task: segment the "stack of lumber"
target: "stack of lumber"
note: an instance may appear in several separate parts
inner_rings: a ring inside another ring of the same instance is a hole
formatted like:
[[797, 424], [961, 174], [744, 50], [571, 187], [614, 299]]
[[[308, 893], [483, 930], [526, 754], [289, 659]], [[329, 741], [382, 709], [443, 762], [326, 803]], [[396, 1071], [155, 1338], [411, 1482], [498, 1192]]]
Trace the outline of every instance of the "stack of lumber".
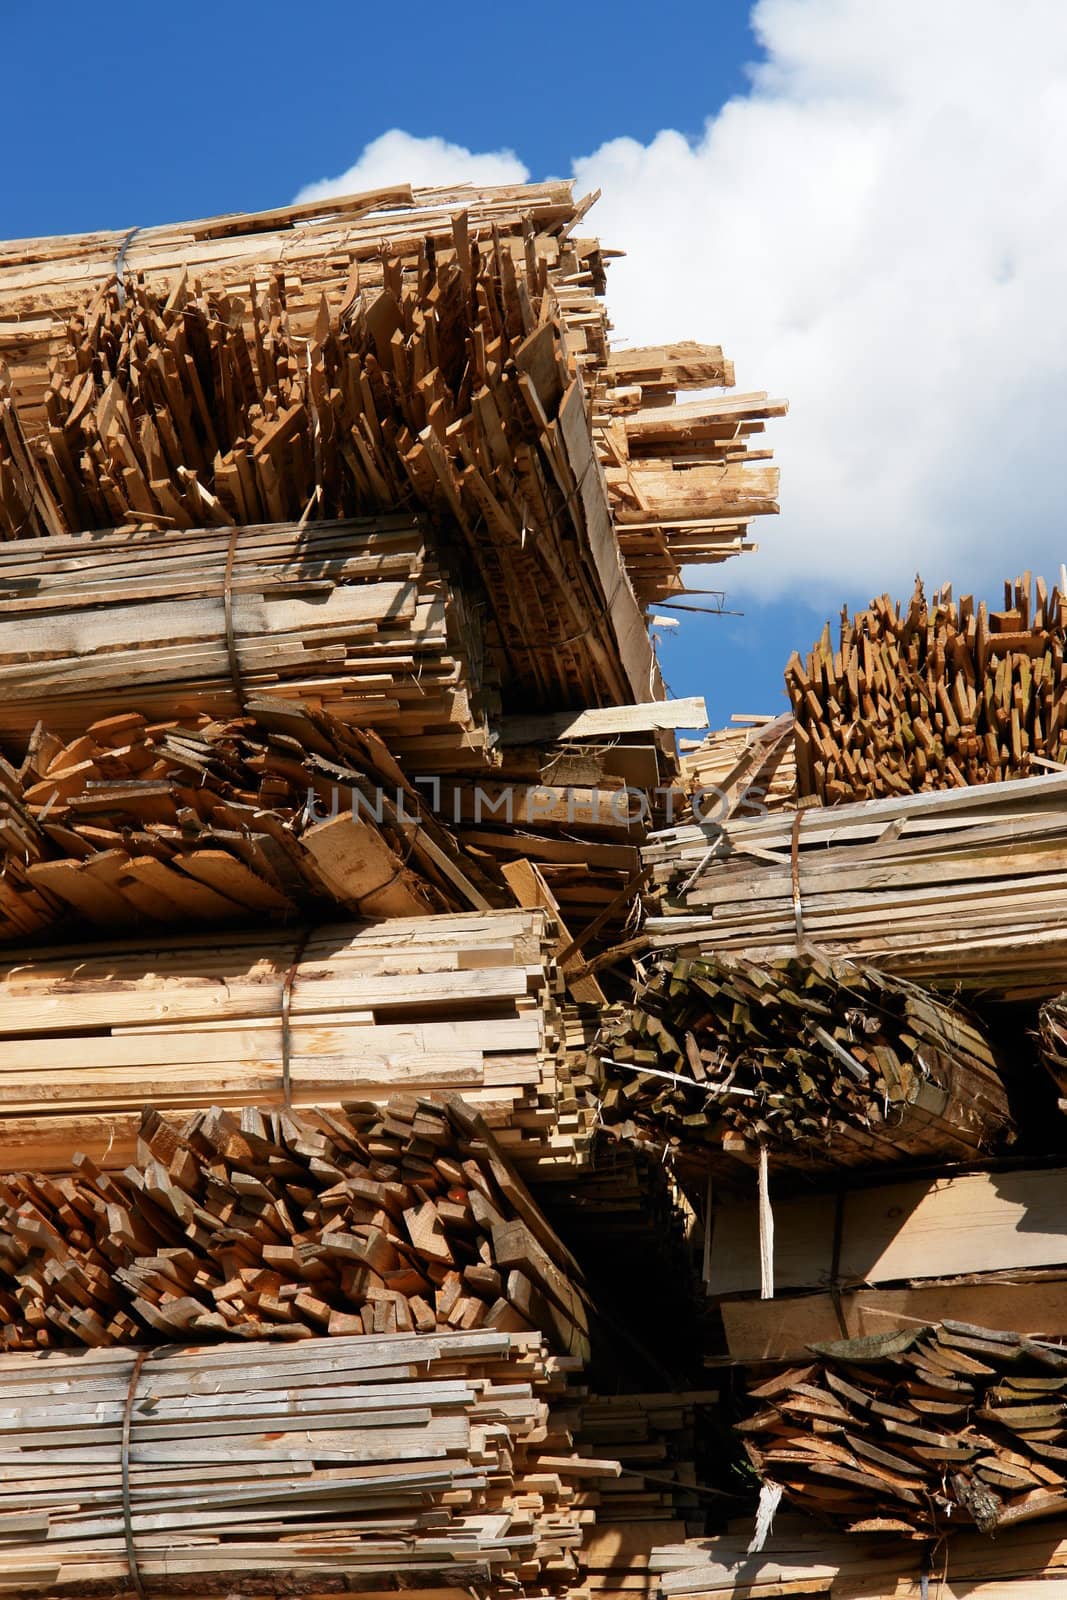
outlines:
[[779, 1600], [782, 1595], [840, 1600], [1020, 1600], [1061, 1600], [1067, 1586], [1067, 1523], [1061, 1520], [1004, 1529], [995, 1540], [962, 1528], [932, 1551], [890, 1533], [879, 1535], [843, 1535], [807, 1518], [782, 1511], [776, 1516], [772, 1533], [760, 1553], [751, 1553], [752, 1519], [733, 1522], [723, 1534], [656, 1548], [649, 1561], [658, 1600], [705, 1597], [711, 1600]]
[[298, 700], [388, 737], [396, 756], [414, 747], [423, 761], [462, 760], [466, 752], [484, 752], [490, 741], [489, 722], [500, 702], [487, 683], [478, 623], [460, 590], [448, 584], [427, 544], [427, 528], [411, 516], [370, 521], [242, 527], [239, 532], [198, 529], [183, 533], [113, 531], [16, 542], [0, 553], [0, 692], [5, 710], [0, 727], [5, 741], [26, 741], [39, 718], [61, 737], [75, 736], [99, 719], [136, 710], [157, 721], [197, 713], [232, 717], [250, 699], [268, 694], [288, 703]]
[[738, 816], [757, 816], [796, 805], [796, 775], [792, 718], [734, 714], [729, 727], [711, 732], [700, 744], [681, 743], [680, 769], [699, 821], [721, 821]]
[[202, 1348], [157, 1351], [138, 1372], [132, 1351], [10, 1356], [0, 1362], [6, 1521], [0, 1559], [0, 1593], [129, 1597], [142, 1592], [167, 1600], [191, 1593], [226, 1600], [235, 1595], [286, 1596], [423, 1588], [450, 1594], [489, 1584], [533, 1596], [562, 1594], [575, 1573], [584, 1520], [579, 1491], [592, 1466], [606, 1479], [618, 1466], [581, 1457], [552, 1423], [552, 1403], [565, 1391], [567, 1363], [547, 1357], [536, 1336], [486, 1330], [405, 1337], [311, 1340], [295, 1348], [256, 1343], [235, 1350]]
[[441, 824], [376, 735], [295, 705], [250, 701], [247, 717], [149, 725], [136, 711], [105, 719], [66, 743], [38, 723], [19, 768], [3, 763], [5, 874], [0, 880], [0, 938], [17, 939], [71, 917], [103, 930], [241, 921], [253, 916], [288, 920], [338, 909], [376, 918], [501, 905], [508, 891], [489, 882]]
[[763, 433], [766, 419], [785, 415], [788, 405], [763, 393], [708, 397], [685, 404], [672, 404], [674, 389], [734, 385], [733, 367], [718, 348], [687, 344], [611, 352], [605, 367], [594, 370], [594, 423], [624, 558], [638, 595], [648, 605], [684, 592], [682, 567], [687, 564], [712, 565], [757, 548], [747, 538], [752, 518], [777, 512], [778, 471], [758, 464], [770, 459], [770, 450], [749, 448], [749, 438]]
[[[776, 510], [777, 482], [765, 449], [749, 450], [747, 442], [786, 407], [761, 393], [675, 404], [677, 392], [733, 385], [735, 373], [719, 347], [687, 344], [610, 350], [603, 295], [607, 251], [577, 230], [595, 195], [576, 202], [568, 183], [514, 187], [417, 190], [406, 186], [246, 215], [62, 239], [17, 241], [0, 247], [0, 359], [9, 369], [13, 407], [0, 398], [0, 518], [23, 532], [53, 531], [63, 511], [62, 493], [33, 469], [41, 429], [60, 458], [65, 384], [85, 370], [77, 352], [99, 347], [111, 372], [113, 354], [127, 354], [105, 305], [117, 278], [117, 310], [149, 293], [169, 333], [157, 375], [172, 391], [195, 377], [184, 358], [191, 355], [203, 400], [210, 405], [221, 350], [232, 346], [239, 355], [223, 414], [228, 418], [247, 390], [248, 373], [265, 360], [282, 390], [307, 368], [309, 382], [324, 328], [324, 305], [348, 313], [393, 294], [399, 279], [431, 278], [438, 268], [459, 269], [467, 293], [476, 261], [490, 255], [536, 311], [548, 289], [572, 364], [590, 391], [597, 456], [609, 479], [597, 489], [622, 526], [623, 556], [643, 602], [680, 588], [680, 566], [719, 560], [752, 546], [746, 538], [751, 517]], [[352, 444], [362, 472], [378, 441], [380, 382], [371, 370], [374, 403]], [[192, 302], [213, 308], [208, 324], [187, 315]], [[142, 515], [150, 504], [139, 491], [130, 510]], [[391, 324], [393, 308], [380, 304], [376, 316]], [[185, 461], [203, 491], [199, 462]], [[131, 466], [119, 442], [120, 473]]]
[[905, 981], [852, 962], [833, 964], [808, 955], [758, 964], [737, 957], [659, 962], [618, 1025], [606, 1029], [601, 1057], [607, 1081], [600, 1094], [604, 1122], [634, 1124], [642, 1137], [715, 1150], [751, 1163], [766, 1148], [777, 1166], [877, 1166], [925, 1156], [970, 1161], [1000, 1142], [1011, 1121], [999, 1063], [981, 1026], [960, 1008]]
[[460, 1093], [483, 1113], [504, 1146], [524, 1168], [572, 1162], [586, 1139], [593, 1112], [573, 1096], [561, 1036], [551, 924], [541, 911], [515, 910], [320, 926], [310, 932], [244, 931], [169, 938], [148, 952], [137, 942], [60, 947], [46, 953], [10, 949], [0, 970], [0, 1120], [3, 1164], [61, 1172], [75, 1149], [108, 1166], [122, 1166], [134, 1149], [139, 1109], [149, 1103], [162, 1110], [281, 1105], [288, 1077], [293, 1105], [334, 1107], [354, 1097], [384, 1101], [397, 1091]]
[[645, 929], [655, 946], [772, 960], [815, 945], [822, 955], [870, 963], [924, 983], [1001, 996], [1047, 998], [1067, 987], [1067, 775], [1052, 775], [1018, 783], [1009, 782], [931, 793], [663, 830], [649, 841], [643, 855], [664, 898], [663, 914], [649, 918]]
[[876, 1186], [782, 1199], [771, 1182], [774, 1298], [759, 1299], [764, 1283], [760, 1225], [754, 1196], [717, 1206], [706, 1266], [708, 1291], [718, 1303], [730, 1358], [739, 1362], [805, 1359], [806, 1347], [845, 1335], [860, 1338], [945, 1320], [969, 1322], [1039, 1338], [1062, 1337], [1067, 1326], [1067, 1233], [1063, 1218], [1064, 1169], [1062, 1165], [921, 1177]]
[[625, 571], [592, 441], [582, 379], [568, 348], [553, 292], [532, 251], [523, 260], [471, 239], [465, 218], [457, 216], [447, 256], [425, 244], [414, 261], [387, 255], [382, 285], [371, 293], [360, 280], [331, 305], [324, 299], [311, 330], [295, 333], [279, 281], [245, 301], [178, 282], [169, 292], [136, 285], [123, 299], [114, 285], [68, 327], [68, 350], [53, 366], [45, 399], [49, 427], [33, 446], [37, 501], [49, 495], [60, 509], [58, 531], [105, 527], [169, 530], [282, 522], [315, 514], [327, 518], [374, 515], [412, 504], [429, 512], [447, 543], [458, 545], [494, 621], [489, 640], [495, 667], [511, 693], [550, 706], [596, 705], [658, 695], [662, 690], [645, 623]]
[[938, 1534], [946, 1524], [973, 1524], [984, 1532], [1067, 1510], [1067, 1348], [965, 1323], [948, 1322], [862, 1340], [845, 1340], [813, 1347], [811, 1361], [756, 1381], [748, 1390], [755, 1414], [738, 1424], [750, 1459], [764, 1481], [778, 1484], [791, 1502], [853, 1532], [892, 1532], [922, 1539]]
[[581, 1550], [581, 1592], [604, 1600], [650, 1593], [649, 1566], [654, 1547], [704, 1531], [709, 1505], [718, 1496], [699, 1482], [698, 1450], [706, 1433], [707, 1418], [715, 1409], [720, 1396], [716, 1389], [670, 1393], [630, 1393], [594, 1396], [583, 1402], [574, 1435], [578, 1449], [619, 1462], [623, 1472], [618, 1478], [605, 1477], [599, 1482], [595, 1527], [586, 1531]]
[[455, 1098], [404, 1097], [377, 1106], [354, 1103], [334, 1114], [212, 1110], [172, 1124], [149, 1109], [143, 1114], [136, 1164], [107, 1175], [84, 1157], [75, 1157], [71, 1176], [16, 1173], [0, 1181], [0, 1344], [6, 1349], [213, 1337], [309, 1339], [318, 1334], [406, 1334], [481, 1328], [542, 1332], [561, 1353], [588, 1358], [588, 1308], [578, 1269], [473, 1110]]
[[994, 613], [968, 595], [955, 602], [947, 586], [928, 604], [920, 582], [906, 608], [885, 595], [852, 617], [844, 609], [836, 651], [828, 627], [804, 663], [795, 652], [786, 667], [786, 685], [795, 716], [796, 763], [799, 793], [827, 803], [1006, 780], [1067, 762], [1067, 573], [1052, 591], [1029, 573], [1004, 586], [1004, 610]]

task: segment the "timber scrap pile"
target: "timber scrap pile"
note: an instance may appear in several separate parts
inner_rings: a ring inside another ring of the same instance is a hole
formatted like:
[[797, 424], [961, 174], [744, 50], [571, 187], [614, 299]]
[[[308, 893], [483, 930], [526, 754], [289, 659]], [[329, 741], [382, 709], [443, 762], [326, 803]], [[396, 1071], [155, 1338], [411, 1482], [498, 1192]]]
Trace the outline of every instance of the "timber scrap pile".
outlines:
[[[759, 1492], [744, 1527], [653, 1551], [647, 1570], [660, 1595], [773, 1594], [924, 1597], [940, 1581], [949, 1594], [1054, 1594], [1067, 1516], [1063, 1383], [1067, 1365], [1067, 1217], [1063, 1204], [1067, 1090], [1067, 779], [1058, 731], [1067, 696], [1062, 670], [1063, 583], [1052, 593], [1026, 576], [1007, 588], [1002, 613], [943, 591], [928, 605], [919, 589], [908, 609], [881, 602], [845, 622], [837, 651], [827, 632], [807, 662], [787, 666], [790, 712], [779, 718], [743, 716], [682, 755], [690, 811], [653, 833], [641, 852], [656, 905], [626, 949], [639, 964], [631, 1003], [617, 1006], [599, 1035], [601, 1122], [614, 1137], [662, 1155], [705, 1223], [705, 1360], [724, 1371], [727, 1411]], [[985, 1565], [980, 1541], [996, 1535]]]
[[997, 612], [968, 594], [956, 602], [948, 585], [929, 603], [920, 582], [906, 607], [883, 595], [853, 617], [843, 610], [836, 650], [828, 626], [805, 662], [795, 653], [786, 667], [786, 685], [795, 720], [795, 750], [799, 794], [827, 803], [1005, 780], [1063, 765], [1067, 757], [1067, 572], [1062, 567], [1059, 586], [1051, 589], [1028, 573], [1004, 585], [1004, 607]]
[[[669, 819], [680, 778], [674, 730], [707, 726], [702, 701], [667, 701], [648, 628], [650, 607], [685, 592], [685, 567], [751, 549], [750, 522], [776, 510], [777, 477], [760, 437], [783, 402], [732, 393], [733, 368], [717, 345], [611, 348], [603, 302], [606, 257], [566, 184], [499, 190], [390, 191], [262, 215], [0, 247], [0, 1405], [4, 1418], [0, 1592], [24, 1595], [271, 1597], [415, 1589], [442, 1600], [478, 1593], [576, 1600], [648, 1589], [650, 1548], [706, 1530], [720, 1391], [701, 1374], [690, 1332], [665, 1353], [656, 1315], [694, 1303], [701, 1217], [656, 1153], [612, 1140], [600, 1124], [594, 1039], [626, 972], [595, 960], [641, 920], [646, 832]], [[626, 1277], [637, 1254], [656, 1255], [653, 1302], [631, 1316]]]

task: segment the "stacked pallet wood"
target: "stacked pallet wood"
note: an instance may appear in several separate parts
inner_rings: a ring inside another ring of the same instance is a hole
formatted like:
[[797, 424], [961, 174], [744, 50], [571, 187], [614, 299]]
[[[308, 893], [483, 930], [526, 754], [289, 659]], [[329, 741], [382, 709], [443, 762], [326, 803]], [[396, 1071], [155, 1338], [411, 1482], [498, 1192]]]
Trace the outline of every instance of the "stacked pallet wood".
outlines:
[[1067, 986], [1067, 778], [1057, 774], [1033, 779], [821, 808], [661, 830], [642, 852], [663, 901], [661, 913], [648, 919], [646, 933], [656, 947], [770, 960], [813, 947], [826, 957], [855, 959], [934, 986], [1000, 996], [1048, 998]]
[[705, 1268], [707, 1287], [721, 1317], [726, 1352], [734, 1362], [753, 1364], [774, 1360], [804, 1361], [811, 1346], [846, 1336], [861, 1339], [941, 1321], [970, 1322], [1039, 1339], [1061, 1338], [1067, 1326], [1067, 1236], [1061, 1215], [1065, 1171], [1060, 1165], [1000, 1167], [988, 1172], [959, 1172], [952, 1168], [865, 1187], [850, 1185], [815, 1194], [785, 1195], [771, 1182], [773, 1229], [768, 1273], [765, 1244], [752, 1196], [734, 1197], [716, 1207]]
[[249, 702], [243, 717], [150, 724], [136, 711], [101, 720], [67, 742], [38, 722], [19, 768], [3, 764], [5, 874], [0, 881], [0, 939], [17, 939], [74, 920], [104, 931], [246, 921], [252, 916], [291, 921], [337, 910], [377, 918], [500, 905], [508, 898], [505, 885], [490, 881], [433, 813], [423, 793], [408, 781], [380, 738], [303, 706], [268, 700]]
[[1067, 1393], [1067, 1348], [965, 1323], [950, 1322], [867, 1339], [840, 1341], [813, 1349], [811, 1361], [762, 1378], [748, 1389], [754, 1414], [738, 1424], [751, 1460], [763, 1479], [778, 1484], [791, 1502], [854, 1532], [892, 1532], [921, 1539], [936, 1535], [949, 1520], [990, 1532], [1024, 1520], [1067, 1511], [1065, 1400]]
[[973, 1160], [1002, 1143], [1011, 1123], [1000, 1063], [979, 1023], [957, 1006], [928, 994], [912, 983], [851, 962], [832, 964], [809, 955], [760, 965], [737, 957], [659, 962], [619, 1024], [605, 1030], [601, 1059], [607, 1081], [599, 1094], [605, 1123], [634, 1123], [642, 1135], [755, 1163], [764, 1149], [781, 1164], [806, 1168], [886, 1165], [917, 1158]]
[[483, 1113], [504, 1146], [525, 1169], [574, 1161], [589, 1133], [593, 1111], [572, 1093], [562, 1040], [551, 926], [543, 912], [520, 910], [391, 919], [371, 924], [326, 925], [291, 932], [264, 930], [170, 937], [148, 952], [136, 941], [7, 953], [0, 972], [0, 1116], [5, 1166], [62, 1171], [75, 1149], [108, 1166], [122, 1166], [134, 1149], [139, 1109], [149, 1103], [162, 1110], [282, 1105], [335, 1107], [354, 1097], [384, 1101], [395, 1091], [460, 1093]]
[[16, 542], [0, 553], [0, 689], [5, 743], [24, 742], [39, 719], [63, 738], [75, 736], [99, 719], [139, 710], [153, 721], [199, 713], [230, 717], [264, 693], [287, 704], [300, 701], [387, 736], [395, 755], [415, 746], [429, 762], [486, 750], [490, 741], [489, 720], [500, 709], [477, 624], [461, 590], [447, 582], [427, 542], [429, 530], [415, 518], [395, 517], [370, 521], [242, 527], [239, 531], [107, 532]]
[[71, 1594], [126, 1597], [144, 1589], [153, 1596], [316, 1595], [400, 1587], [450, 1591], [491, 1584], [535, 1596], [561, 1594], [576, 1571], [584, 1518], [579, 1494], [591, 1468], [604, 1478], [619, 1470], [612, 1461], [592, 1462], [571, 1448], [565, 1431], [552, 1431], [552, 1403], [565, 1393], [567, 1364], [547, 1356], [537, 1336], [483, 1330], [407, 1337], [313, 1340], [294, 1348], [254, 1342], [239, 1350], [196, 1348], [153, 1352], [141, 1367], [127, 1350], [5, 1357], [3, 1466], [8, 1517], [0, 1558], [0, 1590], [22, 1596]]
[[795, 652], [786, 667], [786, 684], [795, 717], [796, 762], [799, 793], [829, 803], [1006, 780], [1065, 764], [1067, 751], [1064, 684], [1067, 680], [1067, 573], [1052, 590], [1028, 573], [1004, 586], [1004, 610], [994, 612], [968, 594], [955, 602], [947, 585], [929, 603], [920, 582], [906, 607], [884, 595], [853, 616], [843, 610], [836, 650], [828, 627], [804, 663]]
[[88, 1159], [75, 1156], [70, 1177], [16, 1172], [0, 1181], [0, 1301], [0, 1345], [8, 1350], [227, 1337], [303, 1340], [319, 1335], [406, 1334], [484, 1328], [541, 1332], [560, 1353], [588, 1358], [589, 1305], [578, 1269], [473, 1109], [455, 1098], [409, 1097], [312, 1113], [211, 1110], [174, 1123], [148, 1109], [140, 1121], [137, 1161], [120, 1173], [104, 1174]]

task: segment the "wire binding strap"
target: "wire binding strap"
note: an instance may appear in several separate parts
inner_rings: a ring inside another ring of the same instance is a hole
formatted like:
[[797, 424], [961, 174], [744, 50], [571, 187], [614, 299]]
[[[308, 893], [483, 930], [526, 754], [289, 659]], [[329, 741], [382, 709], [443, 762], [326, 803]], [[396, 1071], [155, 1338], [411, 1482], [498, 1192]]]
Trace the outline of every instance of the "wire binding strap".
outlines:
[[130, 1454], [132, 1411], [139, 1377], [149, 1352], [142, 1350], [137, 1353], [129, 1381], [123, 1416], [121, 1440], [121, 1484], [124, 1539], [130, 1579], [139, 1600], [146, 1600], [144, 1585], [141, 1576], [133, 1539], [130, 1491]]
[[292, 960], [285, 977], [281, 999], [282, 1038], [281, 1042], [283, 1095], [285, 1108], [291, 1111], [291, 1041], [290, 1018], [292, 993], [299, 965], [310, 936], [311, 928], [306, 928], [299, 937]]
[[135, 236], [141, 231], [139, 227], [134, 227], [127, 232], [123, 239], [116, 259], [115, 270], [118, 305], [124, 307], [127, 299], [123, 279], [125, 258], [129, 247]]
[[847, 1340], [850, 1336], [842, 1305], [840, 1278], [840, 1262], [842, 1246], [845, 1209], [845, 1191], [839, 1188], [836, 1194], [833, 1230], [832, 1255], [830, 1274], [830, 1295], [833, 1308], [842, 1338]]
[[245, 707], [245, 695], [237, 652], [234, 626], [232, 585], [234, 561], [239, 527], [235, 525], [230, 529], [223, 589], [225, 640], [231, 677], [237, 699], [239, 712], [243, 712]]
[[798, 952], [802, 952], [807, 942], [804, 930], [800, 882], [799, 845], [801, 821], [804, 813], [799, 809], [795, 812], [791, 832], [790, 863], [792, 898]]

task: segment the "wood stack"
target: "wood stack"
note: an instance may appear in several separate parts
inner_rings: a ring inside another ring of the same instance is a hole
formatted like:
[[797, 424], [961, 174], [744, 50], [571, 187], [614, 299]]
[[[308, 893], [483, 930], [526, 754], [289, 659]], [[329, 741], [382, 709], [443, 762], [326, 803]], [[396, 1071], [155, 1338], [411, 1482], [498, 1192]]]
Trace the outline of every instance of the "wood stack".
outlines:
[[411, 1588], [451, 1594], [489, 1584], [535, 1596], [563, 1594], [576, 1573], [583, 1531], [582, 1486], [592, 1467], [604, 1478], [619, 1470], [612, 1461], [593, 1463], [571, 1448], [566, 1431], [553, 1426], [551, 1406], [565, 1392], [567, 1364], [547, 1356], [536, 1335], [482, 1331], [309, 1341], [296, 1347], [251, 1342], [238, 1351], [216, 1348], [155, 1351], [139, 1371], [131, 1351], [98, 1351], [5, 1357], [2, 1459], [8, 1515], [0, 1557], [0, 1591], [23, 1596], [84, 1595], [133, 1597], [134, 1573], [152, 1596], [315, 1595]]
[[607, 1082], [600, 1095], [604, 1121], [636, 1125], [637, 1136], [725, 1154], [751, 1164], [765, 1148], [781, 1164], [806, 1168], [890, 1165], [917, 1157], [971, 1160], [1001, 1144], [1011, 1119], [999, 1063], [981, 1027], [959, 1007], [933, 997], [911, 983], [852, 963], [830, 964], [810, 955], [761, 965], [733, 957], [660, 962], [619, 1024], [606, 1030], [601, 1056]]
[[235, 537], [224, 531], [94, 533], [18, 542], [0, 550], [0, 693], [4, 701], [4, 741], [23, 745], [39, 719], [61, 737], [76, 736], [97, 720], [138, 710], [152, 720], [240, 714], [247, 701], [268, 695], [285, 703], [301, 702], [385, 735], [398, 756], [413, 748], [428, 762], [472, 760], [487, 749], [499, 699], [487, 684], [477, 621], [459, 590], [448, 584], [427, 544], [427, 529], [415, 519], [396, 517], [369, 522], [243, 527]]
[[38, 722], [20, 766], [0, 765], [5, 801], [6, 872], [0, 882], [0, 938], [19, 939], [72, 917], [100, 930], [247, 921], [250, 916], [289, 921], [337, 910], [378, 918], [501, 905], [508, 899], [505, 885], [491, 882], [435, 817], [423, 792], [411, 785], [378, 736], [300, 706], [268, 700], [250, 702], [245, 717], [151, 724], [134, 711], [101, 720], [66, 744]]
[[852, 804], [662, 830], [642, 852], [664, 901], [661, 914], [647, 919], [646, 932], [656, 947], [719, 955], [734, 953], [762, 961], [793, 955], [810, 944], [826, 957], [855, 959], [939, 987], [1003, 996], [1047, 998], [1067, 987], [1067, 777], [1054, 776]]
[[884, 595], [852, 618], [844, 609], [836, 651], [828, 627], [804, 664], [795, 652], [786, 667], [786, 685], [795, 716], [796, 763], [799, 793], [829, 803], [1007, 780], [1067, 762], [1067, 576], [1052, 590], [1028, 573], [1005, 586], [1003, 611], [993, 612], [968, 594], [956, 602], [947, 586], [928, 604], [920, 582], [906, 608]]
[[[413, 191], [406, 186], [249, 215], [71, 239], [20, 241], [0, 248], [0, 362], [7, 362], [17, 413], [1, 427], [0, 514], [21, 528], [54, 530], [64, 496], [26, 466], [25, 432], [54, 431], [65, 383], [85, 369], [72, 349], [71, 324], [81, 351], [95, 342], [110, 356], [128, 353], [114, 314], [150, 295], [168, 335], [157, 372], [171, 391], [194, 377], [184, 358], [191, 354], [200, 384], [194, 416], [210, 401], [220, 350], [234, 348], [225, 417], [247, 392], [248, 376], [264, 361], [283, 388], [312, 375], [324, 325], [323, 304], [352, 315], [370, 307], [385, 340], [392, 340], [396, 285], [448, 272], [451, 297], [468, 293], [478, 261], [489, 258], [515, 289], [508, 314], [531, 332], [523, 298], [536, 315], [548, 289], [570, 361], [595, 402], [593, 441], [610, 480], [596, 489], [624, 529], [622, 554], [643, 602], [680, 587], [679, 570], [685, 563], [715, 561], [752, 546], [745, 537], [751, 517], [776, 509], [777, 475], [761, 464], [770, 452], [747, 449], [748, 440], [786, 408], [762, 393], [676, 405], [678, 391], [734, 385], [733, 369], [718, 347], [688, 343], [612, 352], [603, 302], [607, 251], [577, 230], [595, 195], [576, 202], [568, 183], [483, 190], [468, 187]], [[374, 404], [352, 442], [360, 473], [378, 443], [380, 386], [373, 370]], [[222, 313], [197, 326], [188, 306], [203, 303]], [[119, 442], [120, 472], [129, 469], [125, 448], [139, 441]], [[526, 508], [531, 520], [542, 514], [536, 496]], [[426, 370], [412, 369], [420, 380], [437, 366], [436, 350]], [[149, 504], [140, 493], [131, 509], [142, 514]], [[185, 461], [203, 490], [199, 463]]]
[[148, 953], [137, 942], [9, 952], [0, 970], [0, 1106], [6, 1167], [62, 1171], [75, 1149], [108, 1166], [122, 1166], [134, 1149], [139, 1109], [149, 1103], [162, 1110], [280, 1106], [288, 1088], [295, 1107], [336, 1106], [355, 1097], [383, 1102], [398, 1091], [460, 1093], [483, 1113], [503, 1145], [525, 1169], [574, 1161], [587, 1136], [593, 1112], [573, 1097], [562, 1043], [551, 925], [543, 912], [519, 910], [321, 926], [313, 930], [245, 932], [169, 938]]
[[759, 1380], [748, 1391], [755, 1414], [737, 1425], [754, 1466], [764, 1480], [780, 1485], [791, 1502], [852, 1532], [890, 1532], [929, 1540], [948, 1524], [971, 1524], [988, 1533], [1034, 1518], [1067, 1511], [1066, 1432], [1062, 1422], [1067, 1402], [1067, 1348], [952, 1321], [864, 1340], [841, 1341], [815, 1348], [811, 1362]]
[[0, 1181], [0, 1266], [9, 1288], [0, 1289], [1, 1347], [21, 1350], [79, 1343], [94, 1346], [221, 1337], [307, 1339], [319, 1334], [407, 1334], [480, 1328], [542, 1332], [560, 1353], [588, 1358], [589, 1309], [579, 1271], [476, 1114], [459, 1099], [406, 1098], [312, 1113], [210, 1110], [173, 1124], [149, 1109], [142, 1117], [137, 1161], [120, 1173], [104, 1174], [88, 1159], [76, 1156], [71, 1177], [16, 1173]]
[[720, 822], [740, 816], [757, 816], [796, 805], [796, 776], [792, 716], [777, 717], [738, 714], [731, 717], [731, 726], [708, 734], [699, 745], [680, 741], [680, 768], [692, 807], [700, 821]]

